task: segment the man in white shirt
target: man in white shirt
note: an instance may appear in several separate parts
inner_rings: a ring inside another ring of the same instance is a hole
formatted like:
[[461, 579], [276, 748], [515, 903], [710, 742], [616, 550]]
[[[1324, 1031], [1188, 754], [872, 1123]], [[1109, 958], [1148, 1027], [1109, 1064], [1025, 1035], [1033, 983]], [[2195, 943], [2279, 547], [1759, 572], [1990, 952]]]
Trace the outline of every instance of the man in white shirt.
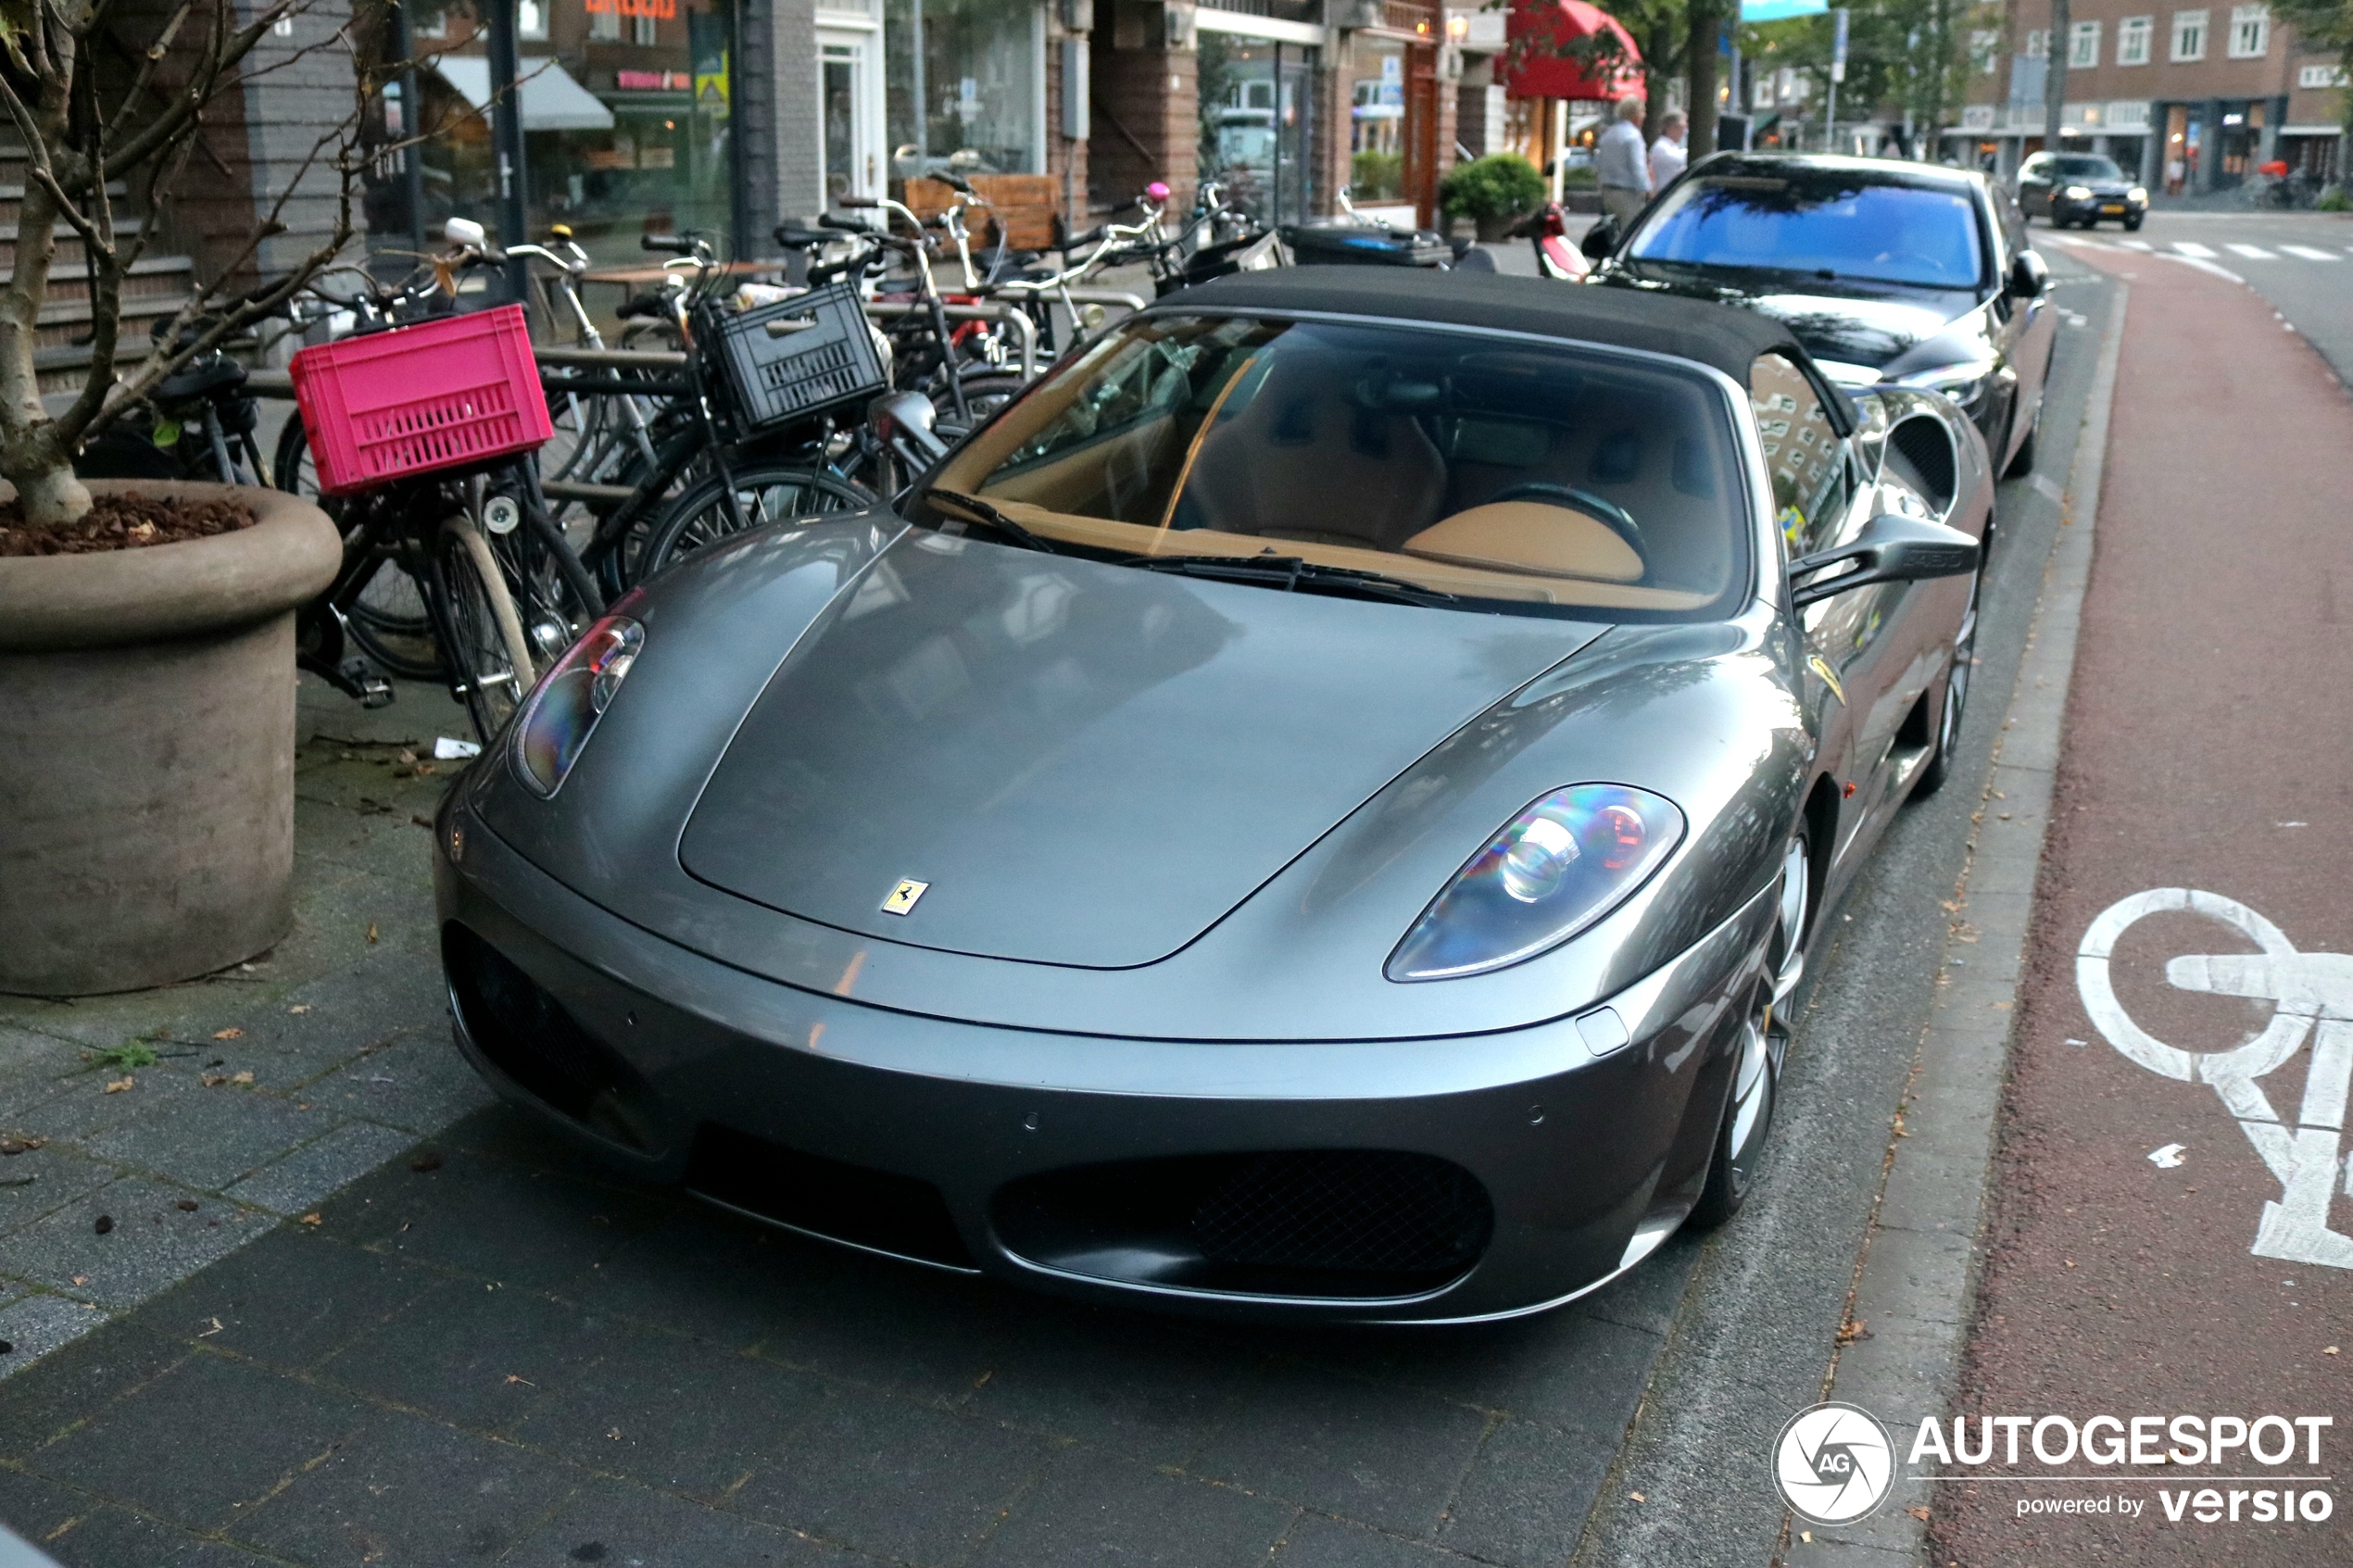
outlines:
[[1648, 156], [1648, 169], [1653, 193], [1663, 190], [1687, 168], [1688, 153], [1685, 144], [1688, 121], [1681, 111], [1669, 111], [1662, 118], [1660, 137], [1651, 145]]
[[1617, 103], [1615, 120], [1603, 133], [1596, 144], [1595, 165], [1604, 212], [1617, 221], [1621, 232], [1648, 201], [1651, 186], [1643, 139], [1639, 124], [1645, 109], [1641, 98], [1629, 97]]

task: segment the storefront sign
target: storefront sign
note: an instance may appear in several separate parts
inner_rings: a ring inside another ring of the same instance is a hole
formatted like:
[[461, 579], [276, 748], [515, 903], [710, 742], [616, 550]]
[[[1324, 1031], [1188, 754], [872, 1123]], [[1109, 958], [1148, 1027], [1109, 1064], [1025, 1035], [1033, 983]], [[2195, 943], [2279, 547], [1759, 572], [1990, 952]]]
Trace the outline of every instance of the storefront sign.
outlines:
[[692, 91], [695, 85], [694, 78], [688, 73], [678, 71], [654, 71], [623, 69], [616, 72], [615, 86], [620, 91]]
[[616, 13], [625, 17], [673, 19], [677, 15], [677, 0], [584, 0], [585, 11], [590, 15]]

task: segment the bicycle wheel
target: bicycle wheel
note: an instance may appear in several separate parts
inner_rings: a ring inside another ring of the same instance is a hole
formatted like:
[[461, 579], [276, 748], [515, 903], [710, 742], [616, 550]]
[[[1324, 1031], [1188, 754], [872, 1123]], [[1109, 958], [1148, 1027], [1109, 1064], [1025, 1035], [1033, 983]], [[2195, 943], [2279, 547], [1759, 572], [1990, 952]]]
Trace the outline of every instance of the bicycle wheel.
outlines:
[[[830, 475], [800, 468], [766, 467], [738, 470], [734, 476], [734, 491], [747, 529], [832, 513], [857, 510], [874, 505], [876, 498], [862, 486]], [[661, 520], [638, 562], [637, 582], [648, 581], [683, 557], [737, 531], [721, 476], [712, 475], [685, 493]]]
[[445, 521], [434, 541], [432, 571], [446, 647], [450, 656], [453, 692], [465, 702], [479, 739], [487, 746], [510, 721], [535, 679], [530, 654], [506, 579], [487, 542], [469, 521], [454, 518]]
[[[446, 675], [421, 586], [411, 571], [387, 558], [370, 570], [357, 595], [343, 606], [351, 638], [367, 657], [392, 676], [412, 680], [439, 681]], [[297, 417], [289, 419], [282, 429], [273, 458], [273, 483], [279, 490], [320, 504], [345, 530], [347, 546], [355, 528], [344, 503], [322, 497], [304, 427]]]
[[960, 379], [970, 418], [961, 420], [957, 416], [952, 394], [942, 378], [927, 394], [937, 414], [937, 431], [943, 439], [952, 442], [979, 426], [1022, 392], [1029, 383], [1016, 371], [963, 369]]

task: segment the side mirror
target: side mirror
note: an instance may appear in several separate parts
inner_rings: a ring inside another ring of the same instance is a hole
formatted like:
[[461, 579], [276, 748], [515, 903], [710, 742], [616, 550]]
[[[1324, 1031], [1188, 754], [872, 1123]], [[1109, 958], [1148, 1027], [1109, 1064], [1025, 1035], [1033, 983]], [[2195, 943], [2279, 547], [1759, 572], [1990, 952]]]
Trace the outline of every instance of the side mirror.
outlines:
[[2038, 254], [2032, 250], [2023, 250], [2013, 258], [2007, 281], [2007, 292], [2014, 296], [2023, 298], [2040, 297], [2047, 291], [2049, 278], [2048, 270]]
[[1605, 259], [1616, 246], [1618, 238], [1616, 219], [1605, 214], [1588, 229], [1579, 241], [1579, 249], [1588, 259], [1595, 261]]
[[452, 217], [444, 225], [444, 238], [449, 244], [474, 249], [483, 249], [486, 242], [486, 231], [480, 222]]
[[[1789, 566], [1792, 608], [1799, 609], [1852, 589], [1883, 583], [1919, 581], [1974, 572], [1981, 562], [1981, 543], [1967, 534], [1944, 525], [1891, 513], [1875, 517], [1854, 540], [1843, 546], [1799, 558]], [[1800, 582], [1827, 569], [1852, 560], [1856, 569], [1826, 579]]]

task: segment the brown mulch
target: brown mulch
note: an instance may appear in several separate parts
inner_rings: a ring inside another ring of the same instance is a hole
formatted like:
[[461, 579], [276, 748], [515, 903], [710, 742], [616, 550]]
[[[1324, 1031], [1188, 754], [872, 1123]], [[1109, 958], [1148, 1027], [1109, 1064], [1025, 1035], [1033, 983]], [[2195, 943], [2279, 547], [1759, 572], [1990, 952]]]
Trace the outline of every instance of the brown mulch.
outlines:
[[27, 525], [16, 502], [0, 503], [0, 557], [47, 556], [103, 552], [204, 538], [250, 527], [258, 521], [249, 504], [223, 499], [186, 500], [128, 492], [96, 497], [89, 514], [63, 527]]

